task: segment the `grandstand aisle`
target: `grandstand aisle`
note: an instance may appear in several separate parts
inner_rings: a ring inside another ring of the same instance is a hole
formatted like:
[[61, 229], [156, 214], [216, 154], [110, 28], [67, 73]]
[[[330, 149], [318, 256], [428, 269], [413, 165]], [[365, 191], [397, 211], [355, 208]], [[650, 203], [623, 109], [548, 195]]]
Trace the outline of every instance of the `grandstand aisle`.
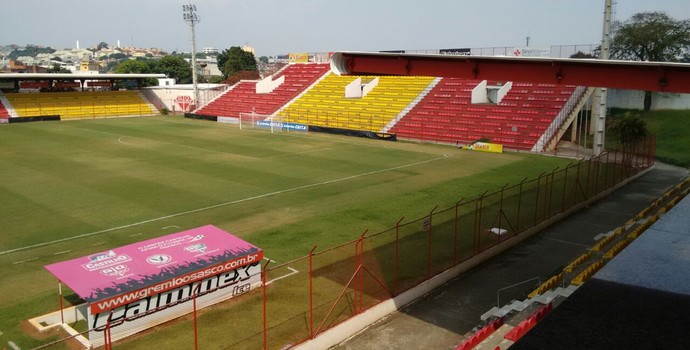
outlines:
[[[602, 200], [554, 225], [503, 254], [494, 258], [470, 271], [409, 306], [393, 314], [337, 347], [337, 349], [390, 349], [413, 348], [444, 349], [452, 348], [463, 340], [463, 335], [479, 324], [481, 315], [497, 304], [497, 290], [513, 284], [539, 276], [545, 276], [562, 267], [577, 256], [587, 247], [594, 245], [594, 236], [623, 224], [668, 189], [688, 175], [688, 170], [656, 162], [654, 169]], [[535, 287], [530, 282], [500, 294], [502, 303], [530, 292]]]

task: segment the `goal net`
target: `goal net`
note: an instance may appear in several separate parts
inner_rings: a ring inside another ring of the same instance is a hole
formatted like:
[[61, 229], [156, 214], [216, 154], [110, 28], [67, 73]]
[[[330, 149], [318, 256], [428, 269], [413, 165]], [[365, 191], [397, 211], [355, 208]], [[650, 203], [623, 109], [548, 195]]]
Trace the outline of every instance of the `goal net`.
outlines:
[[278, 116], [255, 114], [257, 113], [240, 113], [239, 118], [239, 125], [240, 129], [252, 129], [270, 131], [271, 133], [293, 131], [307, 131], [308, 127], [306, 125], [286, 122], [283, 116], [277, 115]]

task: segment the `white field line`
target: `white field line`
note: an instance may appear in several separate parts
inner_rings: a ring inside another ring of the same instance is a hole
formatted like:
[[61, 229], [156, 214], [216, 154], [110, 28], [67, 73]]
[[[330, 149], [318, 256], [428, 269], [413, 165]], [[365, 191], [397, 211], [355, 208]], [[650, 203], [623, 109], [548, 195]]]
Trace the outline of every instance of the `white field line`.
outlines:
[[160, 228], [163, 230], [171, 228], [177, 228], [179, 229], [180, 227], [176, 225], [169, 225], [171, 226], [167, 226]]
[[27, 259], [13, 262], [13, 265], [20, 264], [31, 261], [37, 260], [39, 259], [38, 257], [34, 257], [34, 258]]
[[135, 234], [129, 235], [129, 237], [133, 237], [138, 236], [144, 234], [142, 233], [137, 233]]
[[95, 243], [91, 246], [96, 246], [101, 245], [107, 243], [105, 242], [97, 242], [99, 243]]
[[448, 155], [443, 156], [421, 161], [373, 171], [358, 174], [311, 184], [285, 189], [245, 198], [216, 204], [191, 210], [171, 214], [137, 222], [82, 234], [64, 238], [21, 247], [3, 251], [0, 251], [0, 256], [11, 253], [77, 239], [122, 229], [138, 226], [149, 223], [163, 220], [185, 215], [214, 209], [230, 205], [242, 203], [283, 194], [346, 181], [358, 178], [421, 165], [452, 157]]
[[299, 273], [299, 271], [293, 268], [289, 267], [286, 268], [291, 271], [291, 272], [287, 274], [276, 278], [266, 282], [266, 285], [270, 284], [274, 282], [298, 273]]
[[62, 251], [53, 253], [53, 255], [59, 255], [71, 252], [71, 250], [64, 250], [66, 251]]
[[122, 136], [118, 138], [118, 142], [125, 145], [130, 145], [134, 146], [134, 145], [123, 141], [122, 139], [128, 136]]
[[14, 342], [10, 341], [8, 341], [8, 345], [14, 350], [21, 350], [19, 346], [17, 346]]
[[[299, 271], [298, 270], [288, 266], [287, 269], [291, 271], [291, 272], [285, 275], [281, 276], [278, 277], [272, 280], [266, 282], [266, 285], [284, 278], [288, 277], [297, 273], [299, 273]], [[276, 261], [268, 258], [266, 257], [263, 258], [263, 259], [273, 263], [276, 263]]]

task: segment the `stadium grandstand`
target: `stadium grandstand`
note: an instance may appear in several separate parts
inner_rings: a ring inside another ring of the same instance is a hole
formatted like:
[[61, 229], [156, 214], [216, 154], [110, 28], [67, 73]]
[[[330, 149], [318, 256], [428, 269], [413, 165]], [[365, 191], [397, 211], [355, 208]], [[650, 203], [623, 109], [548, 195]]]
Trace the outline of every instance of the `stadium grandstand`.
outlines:
[[328, 64], [293, 64], [287, 66], [273, 75], [261, 81], [240, 81], [225, 93], [195, 111], [196, 114], [218, 116], [239, 117], [241, 113], [255, 113], [265, 115], [270, 115], [301, 93], [315, 81], [327, 72], [329, 68]]
[[17, 122], [39, 120], [59, 120], [154, 115], [161, 113], [139, 89], [134, 90], [120, 91], [115, 89], [116, 83], [122, 82], [139, 88], [143, 79], [156, 78], [165, 78], [164, 74], [100, 74], [96, 80], [93, 75], [77, 74], [12, 73], [0, 75], [0, 79], [4, 84], [6, 93], [0, 92], [0, 118], [9, 122]]
[[277, 83], [273, 91], [259, 92], [261, 82], [242, 81], [214, 100], [193, 112], [197, 115], [216, 117], [238, 117], [242, 114], [253, 113], [267, 118], [272, 115], [279, 116], [281, 121], [307, 125], [314, 130], [393, 134], [400, 138], [457, 145], [469, 145], [480, 140], [501, 144], [508, 149], [534, 151], [542, 151], [554, 135], [554, 131], [567, 128], [589, 96], [584, 88], [546, 84], [504, 82], [418, 76], [393, 76], [351, 75], [343, 76], [332, 73], [325, 64], [293, 64], [264, 81]]
[[[592, 88], [569, 82], [529, 82], [477, 77], [434, 76], [421, 74], [393, 75], [364, 71], [342, 76], [333, 65], [315, 63], [295, 63], [260, 81], [242, 81], [230, 87], [208, 103], [186, 114], [190, 118], [212, 119], [229, 118], [239, 119], [249, 113], [264, 121], [278, 120], [283, 124], [291, 123], [305, 125], [310, 130], [366, 136], [374, 134], [395, 136], [403, 139], [460, 146], [483, 142], [497, 143], [510, 150], [540, 152], [551, 150], [569, 127], [579, 127], [574, 121], [592, 95]], [[496, 334], [500, 334], [497, 346], [516, 343], [549, 314], [556, 313], [554, 300], [560, 296], [569, 296], [658, 219], [650, 208], [646, 215], [628, 223], [601, 240], [592, 254], [584, 254], [563, 269], [578, 266], [566, 272], [575, 276], [566, 287], [562, 275], [557, 274], [545, 281], [529, 298], [534, 302], [522, 309], [523, 319], [506, 322], [507, 311], [498, 308], [488, 311], [481, 328], [459, 345], [458, 349], [472, 349]], [[37, 88], [58, 84], [41, 77], [23, 85], [19, 76], [16, 86], [32, 91], [0, 93], [0, 121], [61, 120], [151, 115], [159, 112], [141, 91], [108, 91], [113, 85], [112, 81], [102, 83], [105, 91], [36, 92]], [[636, 153], [628, 155], [597, 157], [589, 161], [586, 174], [580, 174], [580, 163], [570, 164], [559, 173], [563, 180], [542, 173], [536, 180], [534, 199], [534, 225], [538, 227], [537, 216], [544, 212], [544, 223], [557, 215], [568, 215], [609, 191], [623, 185], [638, 172], [642, 174], [653, 166], [653, 153]], [[475, 219], [473, 253], [480, 254], [526, 231], [518, 224], [509, 230], [500, 224], [504, 217], [503, 188], [500, 193], [500, 201], [495, 198], [485, 202], [501, 206], [494, 218], [481, 220], [481, 211], [484, 195], [478, 199], [479, 219]], [[690, 184], [686, 181], [673, 198], [654, 205], [654, 209], [667, 211], [685, 195]], [[559, 189], [562, 181], [562, 202], [552, 209], [555, 183]], [[431, 243], [430, 215], [421, 219], [420, 232], [428, 232]], [[310, 329], [299, 342], [309, 342], [320, 332]], [[359, 287], [359, 310], [342, 317], [353, 318], [363, 311], [361, 300], [363, 292]], [[419, 281], [426, 281], [432, 277], [430, 257], [426, 272]], [[540, 202], [542, 191], [542, 185], [549, 190], [548, 201]], [[522, 204], [522, 181], [518, 187], [517, 208]], [[384, 296], [392, 298], [403, 294], [393, 288]], [[481, 243], [478, 237], [504, 236]], [[456, 265], [456, 256], [445, 263], [444, 268]], [[608, 168], [613, 170], [613, 183], [609, 185]], [[454, 207], [457, 228], [457, 211], [461, 201]], [[594, 188], [590, 184], [590, 169]], [[531, 231], [518, 239], [532, 235]], [[134, 80], [150, 77], [141, 75]], [[600, 189], [597, 181], [604, 181]]]

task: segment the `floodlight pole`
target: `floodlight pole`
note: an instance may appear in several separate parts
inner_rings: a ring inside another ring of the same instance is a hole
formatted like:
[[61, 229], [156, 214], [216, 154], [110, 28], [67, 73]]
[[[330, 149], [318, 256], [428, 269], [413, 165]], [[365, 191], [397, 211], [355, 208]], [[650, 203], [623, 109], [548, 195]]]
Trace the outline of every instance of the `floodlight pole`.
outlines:
[[[605, 129], [607, 101], [607, 88], [597, 88], [595, 108], [596, 107], [594, 127], [593, 153], [595, 156], [601, 154], [605, 148]], [[605, 0], [605, 10], [600, 59], [604, 60], [608, 60], [610, 55], [610, 42], [612, 11], [612, 0]]]
[[196, 6], [191, 4], [187, 5], [183, 5], [183, 18], [188, 25], [189, 23], [191, 30], [191, 39], [192, 49], [191, 56], [192, 72], [193, 94], [193, 101], [195, 108], [198, 108], [199, 100], [197, 77], [196, 53], [195, 36], [195, 24], [200, 23], [200, 18], [196, 12]]

